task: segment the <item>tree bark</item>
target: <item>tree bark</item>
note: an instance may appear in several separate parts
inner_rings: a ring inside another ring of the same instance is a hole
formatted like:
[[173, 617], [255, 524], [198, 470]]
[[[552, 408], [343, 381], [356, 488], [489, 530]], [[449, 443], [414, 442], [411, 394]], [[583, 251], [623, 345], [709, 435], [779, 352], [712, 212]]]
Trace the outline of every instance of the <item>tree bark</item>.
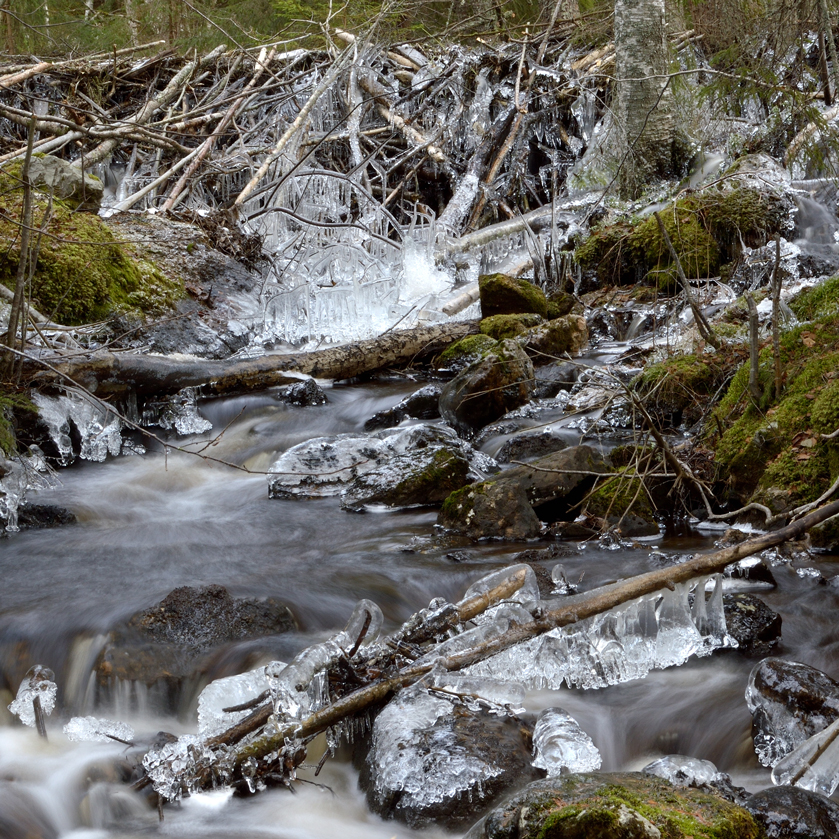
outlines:
[[205, 394], [215, 395], [256, 390], [297, 381], [287, 373], [303, 373], [319, 378], [344, 379], [392, 366], [403, 366], [438, 353], [451, 343], [478, 331], [477, 321], [421, 326], [410, 330], [388, 332], [376, 338], [311, 352], [275, 354], [242, 361], [181, 360], [158, 356], [103, 353], [84, 359], [76, 359], [53, 365], [54, 369], [36, 373], [33, 383], [61, 385], [71, 380], [101, 398], [126, 396], [132, 392], [141, 397], [171, 395], [186, 387], [200, 387]]
[[672, 174], [673, 160], [674, 120], [672, 114], [668, 81], [668, 56], [664, 0], [616, 0], [614, 20], [617, 86], [617, 100], [614, 112], [621, 138], [622, 164], [619, 181], [622, 197], [635, 198], [650, 180]]

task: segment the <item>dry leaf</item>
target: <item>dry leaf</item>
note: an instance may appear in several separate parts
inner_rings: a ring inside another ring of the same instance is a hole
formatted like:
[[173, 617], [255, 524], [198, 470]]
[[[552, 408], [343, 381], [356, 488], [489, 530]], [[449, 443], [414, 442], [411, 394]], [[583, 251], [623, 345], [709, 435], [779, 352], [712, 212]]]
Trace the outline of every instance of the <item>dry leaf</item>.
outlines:
[[816, 339], [815, 335], [811, 332], [803, 332], [801, 335], [801, 339], [803, 344], [808, 347], [814, 347], [816, 344]]

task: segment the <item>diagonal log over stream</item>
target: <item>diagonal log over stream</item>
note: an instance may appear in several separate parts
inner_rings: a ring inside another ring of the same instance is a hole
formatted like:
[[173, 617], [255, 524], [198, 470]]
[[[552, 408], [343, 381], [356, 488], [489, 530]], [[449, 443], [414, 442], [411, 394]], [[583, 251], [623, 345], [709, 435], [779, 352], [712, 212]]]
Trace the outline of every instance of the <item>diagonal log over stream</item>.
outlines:
[[[302, 720], [271, 723], [272, 708], [270, 703], [255, 711], [247, 721], [205, 742], [208, 748], [232, 746], [236, 749], [235, 764], [237, 769], [250, 758], [258, 758], [282, 749], [290, 741], [307, 739], [386, 700], [400, 689], [418, 681], [435, 667], [456, 671], [477, 663], [520, 643], [553, 629], [569, 625], [617, 607], [627, 602], [698, 577], [722, 572], [727, 565], [805, 534], [809, 529], [839, 513], [839, 500], [826, 505], [784, 527], [733, 546], [695, 557], [679, 565], [646, 573], [564, 599], [559, 607], [536, 612], [532, 621], [514, 626], [501, 636], [449, 657], [406, 666], [394, 674], [377, 680], [346, 695]], [[511, 595], [524, 583], [524, 573], [520, 572], [483, 596], [457, 605], [457, 614], [461, 621], [474, 617], [494, 603]], [[244, 737], [266, 725], [262, 734], [237, 746]], [[211, 773], [208, 768], [202, 779], [208, 786], [212, 782]]]

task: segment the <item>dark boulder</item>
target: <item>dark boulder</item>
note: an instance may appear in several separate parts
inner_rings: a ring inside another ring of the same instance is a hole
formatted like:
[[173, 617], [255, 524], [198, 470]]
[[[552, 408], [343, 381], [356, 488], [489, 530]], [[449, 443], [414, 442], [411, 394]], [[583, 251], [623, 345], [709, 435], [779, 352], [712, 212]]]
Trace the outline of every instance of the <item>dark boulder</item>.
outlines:
[[766, 839], [835, 839], [839, 834], [839, 805], [818, 793], [792, 786], [778, 786], [758, 792], [745, 801], [744, 806], [764, 829]]
[[364, 427], [365, 431], [373, 431], [398, 426], [405, 418], [426, 419], [435, 419], [440, 417], [439, 403], [442, 390], [438, 385], [432, 384], [423, 387], [401, 400], [397, 405], [385, 410], [378, 412], [366, 421]]
[[444, 387], [439, 404], [442, 417], [457, 427], [470, 431], [481, 428], [530, 400], [534, 386], [534, 373], [532, 364], [527, 356], [515, 341], [508, 339], [498, 343], [484, 354], [482, 358], [462, 371]]
[[502, 793], [511, 787], [542, 775], [531, 764], [531, 731], [517, 719], [492, 715], [484, 711], [474, 711], [427, 694], [425, 690], [404, 690], [386, 707], [374, 723], [370, 748], [362, 768], [360, 784], [373, 811], [386, 818], [395, 818], [414, 828], [420, 828], [433, 823], [450, 829], [472, 823]]
[[534, 398], [553, 398], [561, 391], [569, 391], [577, 381], [578, 373], [577, 365], [569, 361], [562, 361], [539, 366], [536, 370], [536, 382], [534, 394]]
[[563, 355], [578, 355], [588, 342], [589, 336], [585, 318], [579, 315], [568, 315], [551, 320], [544, 324], [532, 327], [522, 334], [518, 339], [536, 364], [553, 361]]
[[30, 529], [59, 527], [77, 523], [76, 515], [64, 508], [51, 505], [41, 505], [28, 502], [24, 502], [18, 510], [18, 524], [21, 530]]
[[600, 774], [572, 774], [535, 781], [514, 796], [505, 804], [493, 811], [467, 834], [467, 839], [717, 839], [722, 836], [740, 839], [760, 839], [761, 831], [753, 816], [746, 810], [709, 791], [676, 787], [664, 779], [641, 773], [604, 773]]
[[183, 680], [196, 676], [206, 664], [212, 652], [230, 643], [280, 634], [296, 630], [295, 620], [287, 605], [275, 599], [234, 599], [223, 586], [211, 585], [202, 588], [182, 587], [174, 590], [157, 605], [135, 614], [125, 623], [112, 631], [95, 665], [95, 670], [100, 687], [107, 689], [115, 680], [140, 682], [149, 686], [161, 681], [166, 683], [173, 698], [179, 691]]
[[517, 460], [526, 460], [540, 457], [567, 448], [567, 442], [563, 436], [549, 428], [539, 431], [533, 431], [515, 435], [506, 441], [496, 455], [495, 458], [498, 463], [507, 463]]
[[314, 379], [309, 378], [305, 380], [278, 388], [275, 392], [276, 399], [287, 404], [301, 407], [308, 406], [317, 406], [325, 404], [328, 400], [324, 392]]
[[454, 491], [444, 502], [437, 522], [444, 527], [475, 539], [486, 538], [497, 538], [517, 540], [539, 537], [541, 531], [541, 524], [524, 492], [514, 485], [485, 482]]
[[738, 642], [738, 650], [748, 655], [766, 656], [781, 637], [782, 621], [781, 616], [768, 607], [761, 599], [751, 594], [742, 592], [723, 594], [723, 604], [728, 634]]
[[534, 313], [546, 318], [548, 308], [546, 295], [541, 290], [528, 281], [503, 274], [497, 273], [480, 276], [479, 281], [481, 311], [484, 318], [505, 314]]

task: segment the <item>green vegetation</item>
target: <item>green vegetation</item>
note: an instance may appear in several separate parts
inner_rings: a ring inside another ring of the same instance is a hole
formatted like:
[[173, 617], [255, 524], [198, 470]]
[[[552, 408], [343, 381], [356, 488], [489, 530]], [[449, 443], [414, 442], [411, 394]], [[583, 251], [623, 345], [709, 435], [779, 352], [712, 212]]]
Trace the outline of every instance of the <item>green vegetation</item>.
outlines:
[[0, 448], [7, 457], [17, 453], [17, 444], [15, 415], [21, 412], [37, 412], [36, 408], [26, 394], [7, 391], [0, 391]]
[[491, 316], [483, 319], [479, 327], [482, 334], [487, 335], [496, 340], [501, 340], [505, 338], [512, 338], [523, 333], [530, 327], [537, 326], [543, 322], [543, 318], [539, 315], [531, 313], [521, 314], [504, 314]]
[[[47, 197], [36, 193], [34, 197], [33, 226], [41, 231], [37, 262], [32, 281], [31, 296], [33, 304], [45, 315], [65, 324], [78, 324], [102, 320], [115, 311], [136, 311], [157, 315], [168, 308], [184, 293], [179, 285], [165, 278], [151, 263], [133, 258], [131, 247], [120, 242], [96, 214], [75, 211], [59, 200], [49, 201]], [[20, 163], [13, 163], [0, 172], [0, 282], [13, 289], [20, 254], [19, 221], [22, 217], [22, 190], [19, 185]]]
[[[763, 244], [780, 226], [785, 216], [781, 199], [745, 187], [710, 189], [681, 198], [659, 213], [688, 278], [704, 278], [718, 276], [723, 266], [736, 258], [741, 241], [751, 247]], [[575, 257], [584, 270], [594, 270], [601, 285], [646, 282], [664, 289], [674, 288], [676, 273], [671, 257], [654, 217], [604, 223], [594, 228], [591, 234], [575, 251]]]
[[496, 341], [488, 335], [479, 334], [468, 336], [453, 343], [443, 351], [437, 360], [437, 364], [440, 368], [451, 369], [462, 369], [480, 358], [496, 345]]

